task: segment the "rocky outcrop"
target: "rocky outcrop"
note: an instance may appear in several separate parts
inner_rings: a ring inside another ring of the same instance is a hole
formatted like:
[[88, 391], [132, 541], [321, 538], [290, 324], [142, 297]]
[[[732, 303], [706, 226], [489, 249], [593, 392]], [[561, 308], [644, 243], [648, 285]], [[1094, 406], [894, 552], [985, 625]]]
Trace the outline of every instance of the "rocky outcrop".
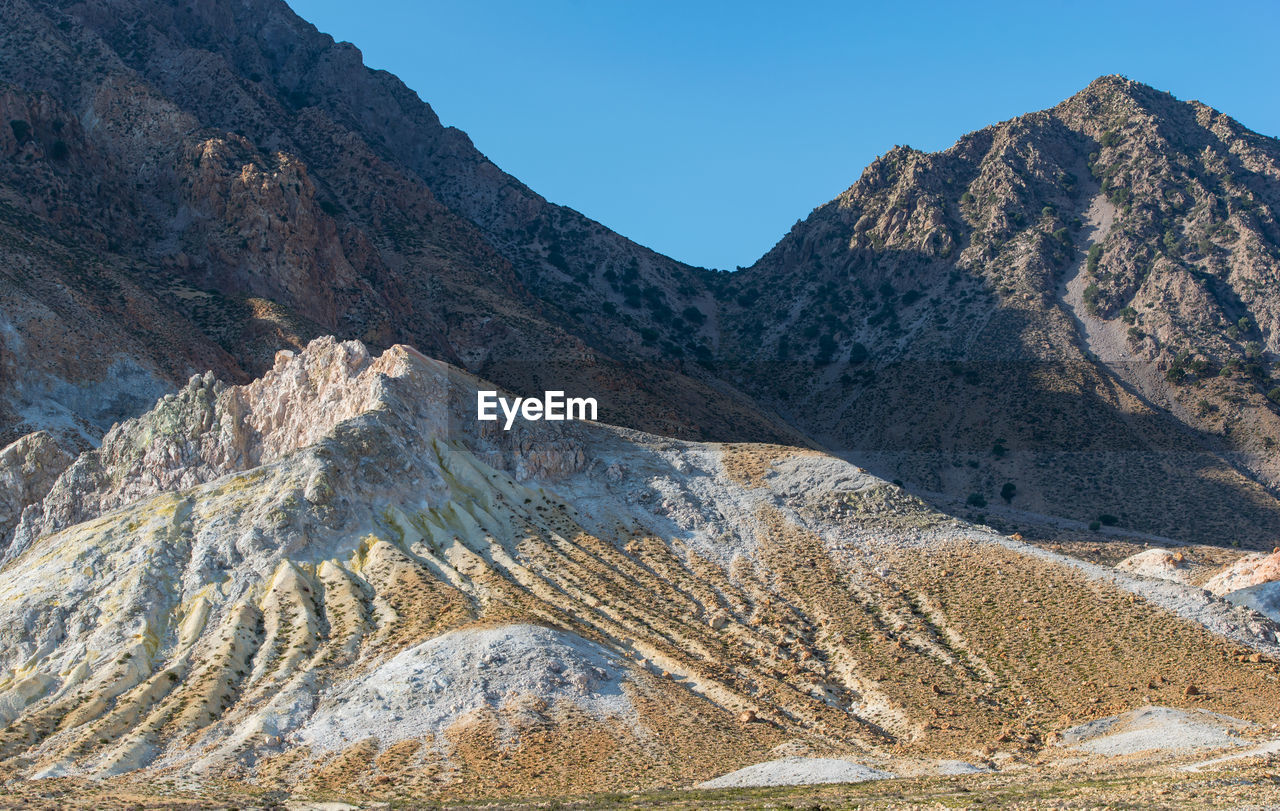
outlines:
[[48, 433], [38, 432], [23, 437], [0, 450], [0, 546], [7, 547], [12, 531], [27, 508], [43, 500], [52, 488], [58, 477], [74, 459]]
[[1225, 595], [1234, 591], [1280, 580], [1280, 548], [1269, 554], [1262, 553], [1246, 555], [1214, 575], [1204, 584], [1204, 588], [1217, 595]]
[[[455, 372], [407, 347], [395, 347], [374, 358], [360, 342], [340, 342], [327, 336], [313, 341], [303, 352], [281, 351], [265, 376], [244, 386], [225, 386], [210, 373], [192, 378], [178, 393], [164, 396], [148, 414], [116, 426], [104, 437], [101, 446], [82, 455], [54, 481], [46, 472], [45, 492], [26, 503], [36, 505], [25, 512], [2, 561], [12, 560], [38, 538], [156, 494], [191, 488], [231, 473], [266, 465], [321, 440], [340, 424], [380, 409], [420, 417], [425, 435], [453, 439], [476, 433], [473, 400], [463, 403]], [[585, 461], [580, 447], [564, 439], [554, 427], [540, 433], [535, 443], [520, 430], [495, 434], [484, 458], [523, 479], [535, 476], [554, 479], [581, 469]]]
[[1117, 570], [1143, 576], [1183, 583], [1189, 583], [1190, 567], [1187, 563], [1184, 554], [1166, 549], [1150, 549], [1125, 559], [1116, 565]]

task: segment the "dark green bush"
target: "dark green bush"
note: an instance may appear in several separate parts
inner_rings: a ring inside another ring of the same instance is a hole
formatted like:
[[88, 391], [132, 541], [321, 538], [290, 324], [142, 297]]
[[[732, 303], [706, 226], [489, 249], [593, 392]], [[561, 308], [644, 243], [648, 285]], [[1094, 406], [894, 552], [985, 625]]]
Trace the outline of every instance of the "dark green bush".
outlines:
[[1087, 286], [1083, 292], [1082, 297], [1085, 308], [1092, 315], [1097, 316], [1099, 313], [1099, 300], [1101, 291], [1099, 287], [1096, 283], [1092, 283]]
[[1096, 273], [1103, 251], [1102, 243], [1095, 243], [1088, 251], [1086, 267], [1087, 271], [1091, 274]]

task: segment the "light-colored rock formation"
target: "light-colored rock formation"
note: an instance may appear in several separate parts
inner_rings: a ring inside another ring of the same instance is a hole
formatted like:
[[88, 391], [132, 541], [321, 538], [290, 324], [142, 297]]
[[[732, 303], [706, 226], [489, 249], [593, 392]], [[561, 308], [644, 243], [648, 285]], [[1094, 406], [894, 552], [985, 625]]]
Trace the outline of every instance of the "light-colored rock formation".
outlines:
[[1122, 561], [1116, 565], [1117, 570], [1137, 575], [1183, 583], [1189, 582], [1190, 570], [1183, 553], [1155, 547], [1136, 554]]
[[852, 783], [891, 778], [893, 774], [858, 763], [840, 759], [791, 757], [751, 765], [700, 784], [699, 788], [709, 789], [841, 783]]
[[1234, 604], [1254, 610], [1276, 622], [1280, 622], [1280, 581], [1270, 581], [1228, 592], [1224, 595], [1225, 599]]
[[1246, 555], [1212, 576], [1204, 585], [1205, 589], [1219, 596], [1241, 589], [1280, 580], [1280, 548], [1270, 554], [1258, 553]]
[[1103, 718], [1063, 731], [1059, 745], [1083, 752], [1113, 756], [1120, 756], [1157, 751], [1183, 752], [1200, 749], [1213, 749], [1238, 746], [1248, 742], [1247, 734], [1256, 731], [1252, 723], [1205, 711], [1188, 711], [1160, 706], [1148, 706], [1118, 716]]
[[72, 461], [72, 457], [47, 432], [37, 432], [20, 438], [0, 451], [0, 556], [7, 545], [11, 534], [26, 508], [41, 501], [48, 493], [59, 476]]

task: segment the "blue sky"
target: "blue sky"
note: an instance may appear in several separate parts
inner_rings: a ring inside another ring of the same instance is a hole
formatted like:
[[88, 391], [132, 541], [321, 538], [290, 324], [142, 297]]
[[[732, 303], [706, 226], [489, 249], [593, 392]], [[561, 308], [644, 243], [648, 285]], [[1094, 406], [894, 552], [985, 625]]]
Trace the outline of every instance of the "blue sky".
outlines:
[[885, 3], [676, 2], [603, 0], [367, 0], [289, 0], [296, 12], [336, 39], [356, 43], [369, 66], [393, 72], [430, 104], [446, 124], [462, 128], [491, 160], [554, 202], [571, 206], [638, 242], [691, 264], [724, 268], [751, 264], [796, 222], [851, 184], [870, 161], [898, 143], [928, 150], [944, 149], [967, 131], [1059, 102], [1102, 74], [1121, 73], [1187, 99], [1198, 98], [1267, 135], [1280, 135], [1280, 3], [1099, 2]]

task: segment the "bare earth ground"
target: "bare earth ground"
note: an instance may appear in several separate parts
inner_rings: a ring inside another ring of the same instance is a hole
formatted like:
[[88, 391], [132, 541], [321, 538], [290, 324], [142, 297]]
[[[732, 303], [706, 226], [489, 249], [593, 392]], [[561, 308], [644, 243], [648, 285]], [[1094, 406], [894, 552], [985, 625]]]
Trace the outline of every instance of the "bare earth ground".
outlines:
[[210, 787], [198, 792], [112, 780], [101, 783], [64, 779], [26, 785], [0, 799], [0, 809], [201, 809], [224, 808], [255, 809], [431, 808], [578, 809], [617, 808], [730, 808], [879, 809], [996, 807], [1016, 809], [1169, 808], [1215, 808], [1252, 809], [1280, 807], [1280, 759], [1274, 754], [1245, 763], [1232, 764], [1200, 773], [1177, 773], [1170, 767], [1139, 766], [1105, 771], [1092, 762], [1050, 771], [1028, 769], [1014, 772], [877, 780], [863, 783], [774, 788], [657, 791], [459, 803], [385, 802], [351, 805], [327, 796], [292, 797], [282, 792], [259, 792], [232, 785]]

